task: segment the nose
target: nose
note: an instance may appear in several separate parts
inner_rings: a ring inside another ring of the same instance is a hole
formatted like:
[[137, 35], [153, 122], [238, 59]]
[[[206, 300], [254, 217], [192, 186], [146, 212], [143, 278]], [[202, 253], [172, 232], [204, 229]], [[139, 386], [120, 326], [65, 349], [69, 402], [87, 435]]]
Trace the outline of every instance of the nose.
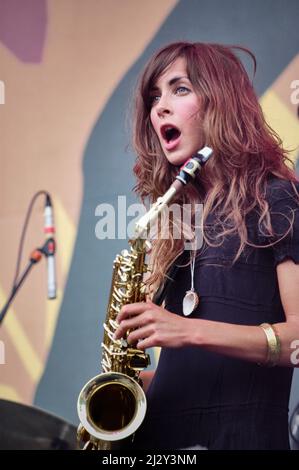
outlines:
[[157, 113], [159, 117], [163, 117], [170, 114], [170, 112], [168, 108], [166, 107], [160, 107], [157, 109]]
[[162, 96], [161, 96], [156, 108], [157, 113], [159, 117], [163, 117], [163, 116], [171, 114], [171, 107], [169, 101], [169, 100], [166, 95]]

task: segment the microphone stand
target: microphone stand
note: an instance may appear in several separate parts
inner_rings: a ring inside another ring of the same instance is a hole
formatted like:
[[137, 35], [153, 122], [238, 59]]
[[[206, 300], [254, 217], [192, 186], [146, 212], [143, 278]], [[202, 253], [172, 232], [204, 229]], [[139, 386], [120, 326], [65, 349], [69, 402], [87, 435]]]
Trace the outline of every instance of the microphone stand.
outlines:
[[43, 247], [35, 249], [31, 254], [29, 261], [25, 269], [18, 282], [14, 285], [10, 295], [6, 303], [2, 309], [0, 313], [0, 326], [14, 298], [25, 279], [34, 265], [38, 263], [42, 257], [42, 255], [48, 256], [50, 251], [49, 249], [49, 245], [55, 243], [53, 238], [48, 238], [43, 246]]

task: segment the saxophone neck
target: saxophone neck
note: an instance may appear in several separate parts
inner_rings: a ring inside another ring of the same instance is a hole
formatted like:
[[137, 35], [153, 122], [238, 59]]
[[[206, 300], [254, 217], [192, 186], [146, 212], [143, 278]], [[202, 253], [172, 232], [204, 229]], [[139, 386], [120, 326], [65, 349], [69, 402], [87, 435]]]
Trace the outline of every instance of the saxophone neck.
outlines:
[[177, 190], [174, 184], [173, 184], [164, 195], [158, 198], [157, 200], [152, 206], [148, 212], [138, 220], [135, 226], [135, 231], [133, 239], [138, 239], [146, 237], [148, 228], [155, 222], [158, 216], [169, 203], [173, 198]]
[[196, 176], [201, 170], [212, 154], [212, 149], [206, 146], [200, 150], [183, 164], [175, 180], [163, 196], [159, 197], [146, 214], [139, 219], [135, 226], [135, 230], [134, 239], [142, 238], [146, 238], [148, 229], [152, 223], [156, 221], [157, 218], [164, 208], [169, 204], [176, 194], [182, 191], [183, 187], [187, 185], [190, 181], [194, 180]]

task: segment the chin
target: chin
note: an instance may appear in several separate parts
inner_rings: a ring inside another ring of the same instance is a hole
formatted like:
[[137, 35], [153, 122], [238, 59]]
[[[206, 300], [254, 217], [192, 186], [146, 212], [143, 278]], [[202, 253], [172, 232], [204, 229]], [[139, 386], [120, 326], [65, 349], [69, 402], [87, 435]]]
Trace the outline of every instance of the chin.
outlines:
[[166, 157], [170, 164], [174, 165], [175, 166], [180, 166], [184, 164], [192, 155], [188, 156], [184, 155], [166, 155]]
[[186, 160], [185, 159], [181, 160], [177, 159], [168, 159], [168, 161], [170, 164], [179, 168], [180, 167], [184, 164]]

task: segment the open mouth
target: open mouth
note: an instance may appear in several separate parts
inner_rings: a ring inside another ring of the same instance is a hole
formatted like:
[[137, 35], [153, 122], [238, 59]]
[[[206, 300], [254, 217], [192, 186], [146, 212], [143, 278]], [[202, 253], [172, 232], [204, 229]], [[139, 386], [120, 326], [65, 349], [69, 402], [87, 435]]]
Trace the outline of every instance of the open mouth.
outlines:
[[176, 140], [181, 134], [180, 130], [174, 126], [166, 125], [161, 128], [161, 134], [164, 140], [166, 140], [167, 143], [169, 143]]

